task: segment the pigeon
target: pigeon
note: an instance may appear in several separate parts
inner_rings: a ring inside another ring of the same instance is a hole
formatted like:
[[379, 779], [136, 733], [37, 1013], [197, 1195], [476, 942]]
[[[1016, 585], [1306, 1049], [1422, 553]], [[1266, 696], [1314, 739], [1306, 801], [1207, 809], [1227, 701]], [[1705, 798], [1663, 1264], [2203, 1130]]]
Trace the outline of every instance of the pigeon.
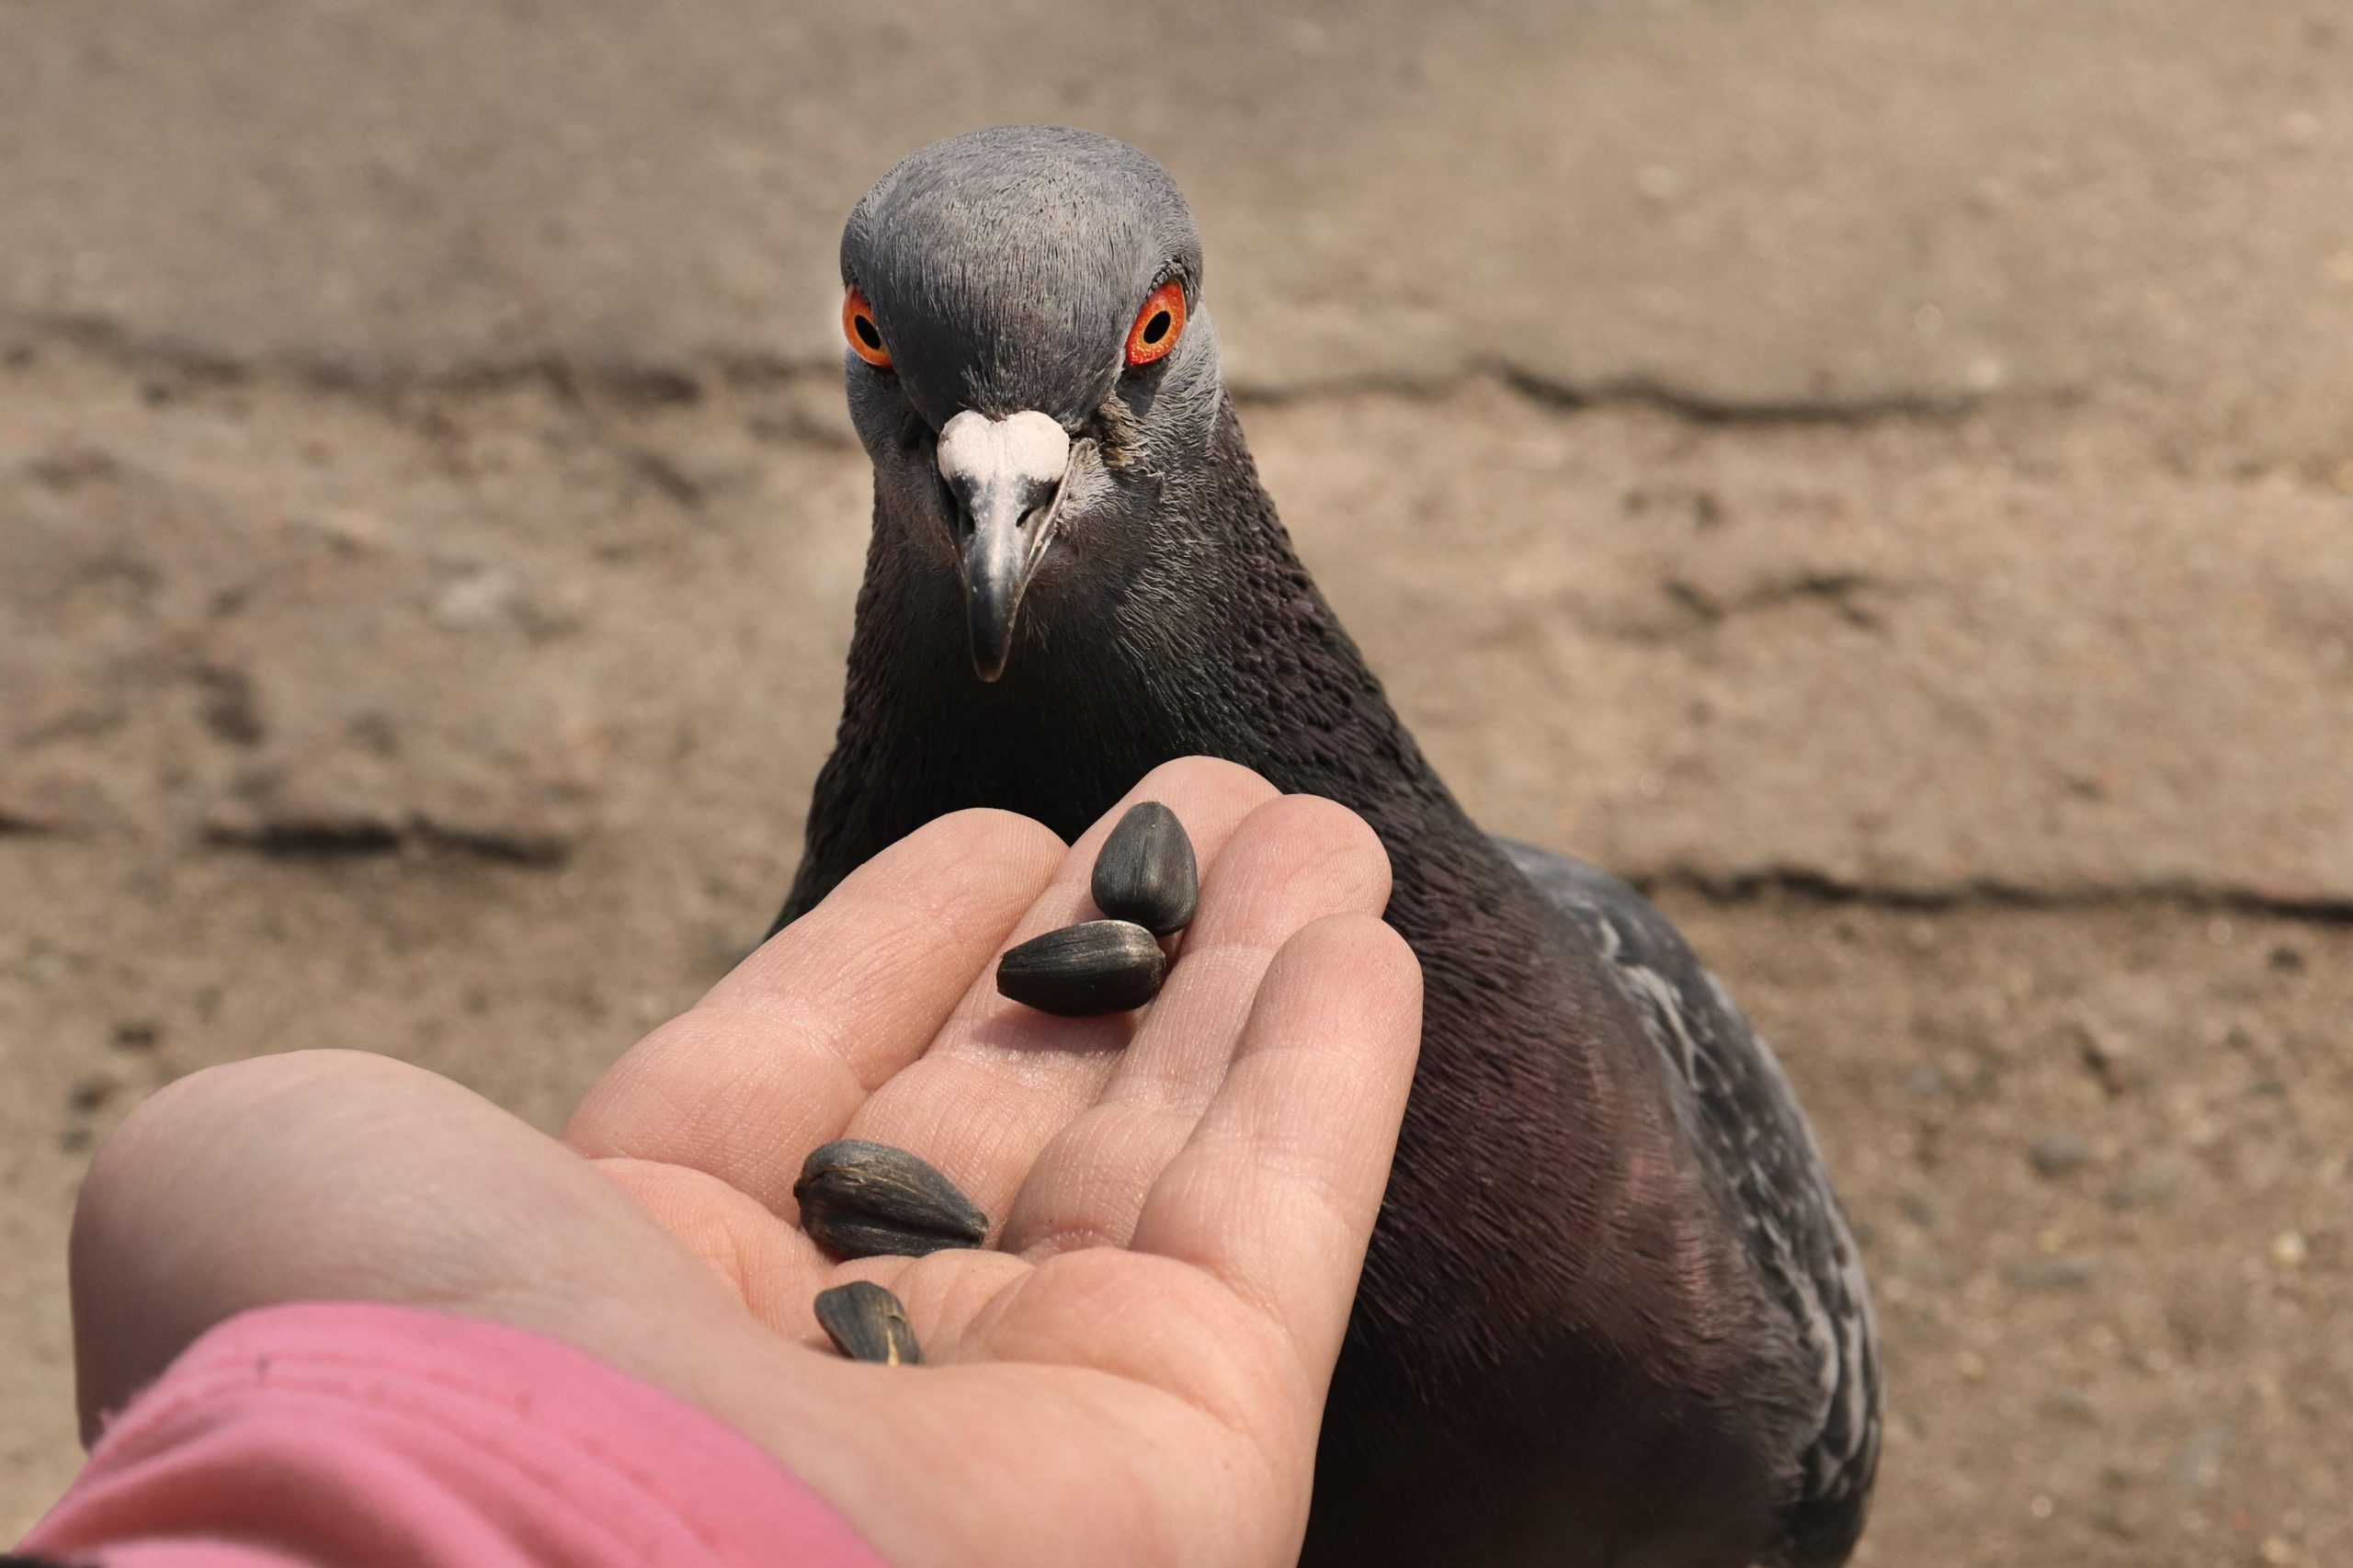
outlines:
[[1571, 858], [1483, 834], [1432, 769], [1299, 559], [1258, 477], [1222, 372], [1195, 223], [1174, 181], [1143, 153], [1096, 133], [1037, 126], [988, 129], [931, 144], [891, 169], [850, 213], [841, 244], [847, 403], [874, 473], [873, 523], [835, 745], [814, 787], [801, 862], [776, 927], [810, 909], [858, 865], [932, 818], [970, 806], [1010, 809], [1074, 838], [1160, 762], [1206, 753], [1354, 809], [1381, 836], [1394, 868], [1388, 919], [1419, 956], [1427, 991], [1421, 1061], [1323, 1426], [1302, 1562], [1315, 1568], [1677, 1563], [1829, 1568], [1847, 1560], [1862, 1528], [1877, 1465], [1882, 1403], [1875, 1322], [1859, 1254], [1813, 1135], [1772, 1051], [1664, 915], [1630, 886]]

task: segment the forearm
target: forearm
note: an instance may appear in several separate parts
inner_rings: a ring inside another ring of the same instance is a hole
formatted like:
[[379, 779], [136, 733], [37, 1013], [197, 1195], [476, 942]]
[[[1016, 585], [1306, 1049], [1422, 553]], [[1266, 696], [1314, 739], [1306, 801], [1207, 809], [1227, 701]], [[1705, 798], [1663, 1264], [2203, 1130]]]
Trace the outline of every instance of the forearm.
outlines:
[[40, 1560], [119, 1568], [510, 1568], [555, 1563], [579, 1568], [647, 1564], [880, 1568], [880, 1560], [834, 1511], [761, 1449], [695, 1405], [615, 1371], [574, 1347], [507, 1327], [422, 1311], [349, 1302], [270, 1308], [230, 1320], [204, 1336], [110, 1423], [80, 1478], [17, 1549]]

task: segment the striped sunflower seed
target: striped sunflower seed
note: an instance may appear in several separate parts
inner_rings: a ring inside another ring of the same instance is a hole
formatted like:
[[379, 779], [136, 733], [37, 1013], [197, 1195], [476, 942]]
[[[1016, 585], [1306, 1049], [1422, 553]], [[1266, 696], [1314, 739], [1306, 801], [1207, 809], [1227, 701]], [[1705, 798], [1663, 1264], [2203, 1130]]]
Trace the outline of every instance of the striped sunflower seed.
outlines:
[[1145, 801], [1130, 808], [1106, 840], [1091, 872], [1091, 896], [1105, 916], [1139, 924], [1156, 937], [1166, 937], [1182, 929], [1193, 918], [1198, 903], [1199, 876], [1195, 854], [1184, 826], [1174, 812], [1158, 801]]
[[920, 1256], [940, 1249], [981, 1246], [987, 1233], [987, 1217], [949, 1179], [917, 1156], [889, 1145], [859, 1140], [837, 1140], [811, 1152], [793, 1190], [804, 1231], [827, 1249], [848, 1259], [881, 1255]]
[[1006, 951], [998, 962], [997, 989], [1007, 998], [1042, 1011], [1066, 1017], [1086, 1017], [1122, 1012], [1140, 1007], [1157, 994], [1165, 975], [1166, 960], [1149, 929], [1125, 920], [1108, 919], [1084, 923], [1044, 934]]
[[815, 1318], [838, 1349], [847, 1357], [862, 1361], [893, 1365], [922, 1365], [921, 1352], [902, 1301], [889, 1290], [869, 1281], [856, 1281], [819, 1292], [813, 1302]]

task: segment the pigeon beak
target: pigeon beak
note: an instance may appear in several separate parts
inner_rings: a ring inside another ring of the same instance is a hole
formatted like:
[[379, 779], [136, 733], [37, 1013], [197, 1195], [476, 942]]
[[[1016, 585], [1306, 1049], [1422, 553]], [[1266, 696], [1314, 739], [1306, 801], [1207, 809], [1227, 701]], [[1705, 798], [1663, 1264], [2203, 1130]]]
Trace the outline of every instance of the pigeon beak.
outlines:
[[1058, 422], [1040, 413], [1027, 410], [995, 421], [970, 409], [956, 415], [941, 429], [938, 444], [938, 469], [954, 497], [975, 673], [983, 682], [998, 679], [1006, 665], [1021, 598], [1051, 538], [1054, 512], [1070, 460], [1071, 439]]

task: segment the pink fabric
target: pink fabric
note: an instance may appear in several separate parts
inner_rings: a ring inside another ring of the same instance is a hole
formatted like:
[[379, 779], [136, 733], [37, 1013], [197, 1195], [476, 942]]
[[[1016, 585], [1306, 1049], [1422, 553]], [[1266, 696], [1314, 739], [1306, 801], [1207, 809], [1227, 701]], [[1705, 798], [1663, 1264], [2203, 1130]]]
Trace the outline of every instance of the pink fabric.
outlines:
[[833, 1510], [749, 1440], [683, 1400], [616, 1372], [575, 1348], [515, 1329], [426, 1312], [352, 1302], [270, 1307], [234, 1318], [208, 1333], [109, 1426], [77, 1481], [17, 1550], [51, 1559], [123, 1568], [506, 1568], [554, 1564], [574, 1567], [880, 1568], [880, 1560]]

